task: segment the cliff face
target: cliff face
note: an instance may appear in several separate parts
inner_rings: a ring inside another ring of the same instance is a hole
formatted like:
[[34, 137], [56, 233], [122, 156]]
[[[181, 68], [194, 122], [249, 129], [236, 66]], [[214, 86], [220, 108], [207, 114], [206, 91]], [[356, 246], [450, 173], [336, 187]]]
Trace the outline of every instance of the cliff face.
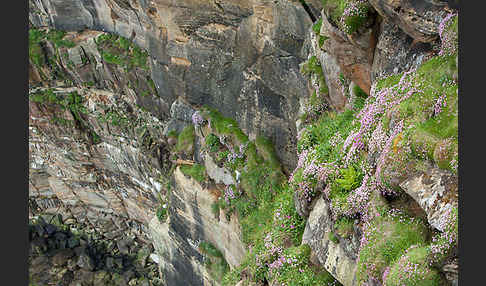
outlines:
[[[279, 155], [289, 169], [294, 168], [295, 128], [293, 122], [297, 109], [297, 100], [306, 84], [297, 67], [302, 60], [299, 53], [311, 20], [301, 4], [287, 1], [225, 1], [221, 2], [191, 1], [29, 1], [29, 20], [36, 27], [50, 27], [61, 30], [76, 31], [87, 29], [114, 33], [134, 41], [139, 46], [147, 50], [149, 56], [150, 73], [160, 98], [154, 102], [158, 119], [168, 119], [171, 105], [179, 98], [195, 105], [206, 104], [222, 111], [224, 115], [236, 119], [245, 132], [253, 137], [261, 133], [276, 142]], [[177, 123], [172, 121], [170, 127]]]
[[[457, 150], [457, 15], [443, 1], [322, 1], [148, 1], [104, 0], [82, 1], [29, 0], [29, 66], [29, 210], [31, 218], [43, 213], [58, 213], [99, 230], [106, 239], [118, 239], [129, 232], [145, 243], [153, 244], [160, 277], [165, 285], [232, 285], [246, 282], [275, 285], [299, 280], [305, 285], [340, 283], [344, 285], [391, 285], [426, 280], [435, 281], [430, 285], [457, 284]], [[409, 264], [428, 266], [406, 277], [400, 269]]]

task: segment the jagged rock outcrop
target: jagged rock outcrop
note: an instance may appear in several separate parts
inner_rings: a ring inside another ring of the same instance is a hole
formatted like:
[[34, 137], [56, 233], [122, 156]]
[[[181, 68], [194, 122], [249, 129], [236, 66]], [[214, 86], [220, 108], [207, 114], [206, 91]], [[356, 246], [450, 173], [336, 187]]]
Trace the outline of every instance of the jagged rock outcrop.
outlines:
[[322, 23], [320, 35], [330, 38], [324, 41], [322, 48], [324, 50], [333, 57], [340, 67], [340, 69], [346, 78], [350, 79], [364, 91], [369, 94], [371, 86], [371, 69], [373, 61], [373, 54], [376, 43], [376, 30], [374, 22], [372, 21], [360, 31], [350, 35], [342, 31], [337, 27], [330, 23], [326, 14], [322, 11]]
[[313, 209], [310, 213], [302, 239], [302, 243], [310, 246], [319, 263], [340, 282], [345, 286], [358, 285], [356, 281], [357, 255], [359, 244], [359, 234], [354, 233], [350, 238], [341, 240], [337, 243], [329, 238], [332, 231], [333, 222], [330, 214], [329, 203], [321, 196], [316, 202]]
[[446, 14], [447, 13], [444, 8], [448, 7], [446, 1], [423, 1], [403, 0], [399, 1], [385, 0], [369, 0], [369, 2], [381, 16], [389, 22], [396, 24], [406, 33], [419, 42], [432, 42], [438, 38], [439, 24]]
[[155, 248], [161, 258], [161, 263], [160, 267], [161, 275], [168, 285], [213, 285], [212, 279], [207, 274], [203, 262], [203, 257], [198, 251], [198, 244], [203, 241], [209, 242], [222, 252], [225, 259], [231, 267], [238, 266], [245, 255], [246, 251], [241, 239], [241, 232], [237, 217], [233, 213], [228, 220], [222, 210], [217, 218], [212, 211], [211, 205], [219, 198], [220, 191], [215, 187], [203, 187], [193, 179], [185, 176], [178, 167], [174, 173], [174, 186], [169, 196], [169, 217], [167, 222], [160, 223], [156, 217], [150, 222], [149, 226]]
[[414, 39], [407, 34], [396, 25], [388, 21], [381, 21], [379, 29], [377, 43], [374, 52], [371, 74], [371, 82], [375, 82], [378, 78], [410, 70], [417, 67], [429, 56], [433, 53], [433, 48], [430, 43], [414, 42]]
[[167, 117], [169, 107], [180, 96], [191, 104], [199, 105], [206, 104], [222, 111], [224, 115], [236, 119], [244, 131], [253, 136], [261, 133], [270, 138], [277, 144], [278, 155], [289, 169], [294, 168], [295, 128], [293, 121], [298, 107], [298, 99], [306, 83], [299, 71], [298, 65], [302, 60], [298, 54], [312, 20], [300, 3], [285, 1], [274, 2], [265, 0], [212, 2], [188, 1], [183, 2], [163, 1], [151, 2], [139, 1], [98, 1], [94, 2], [68, 1], [33, 1], [29, 2], [29, 20], [35, 27], [48, 26], [65, 30], [78, 30], [89, 29], [115, 33], [130, 39], [150, 53], [151, 76], [154, 81], [160, 100], [158, 117], [162, 120], [164, 112]]
[[425, 172], [417, 174], [408, 178], [400, 184], [400, 187], [416, 201], [426, 213], [429, 224], [440, 231], [444, 231], [444, 222], [448, 220], [450, 215], [450, 211], [458, 206], [458, 187], [457, 176], [455, 176], [449, 172], [436, 168], [431, 167]]

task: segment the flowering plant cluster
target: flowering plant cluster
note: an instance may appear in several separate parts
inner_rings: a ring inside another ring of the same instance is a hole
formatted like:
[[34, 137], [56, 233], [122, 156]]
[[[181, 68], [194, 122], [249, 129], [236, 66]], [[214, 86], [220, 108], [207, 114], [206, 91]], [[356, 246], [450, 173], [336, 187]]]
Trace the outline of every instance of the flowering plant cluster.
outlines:
[[441, 280], [436, 270], [431, 269], [424, 263], [427, 253], [427, 248], [419, 245], [413, 245], [408, 248], [396, 263], [394, 263], [392, 267], [387, 267], [383, 273], [382, 280], [384, 286], [389, 285], [441, 285], [440, 280]]
[[441, 41], [441, 49], [438, 55], [451, 55], [457, 53], [458, 47], [458, 41], [457, 20], [458, 14], [450, 13], [443, 19], [439, 25], [439, 34]]
[[445, 230], [439, 234], [433, 237], [432, 242], [430, 246], [430, 252], [428, 260], [430, 265], [439, 265], [451, 252], [457, 245], [458, 241], [458, 214], [457, 209], [450, 207], [446, 210], [445, 219], [440, 222], [440, 228]]
[[195, 126], [196, 127], [200, 127], [204, 123], [204, 119], [200, 113], [199, 111], [195, 111], [192, 116], [192, 121]]
[[228, 185], [225, 187], [224, 194], [224, 198], [227, 204], [230, 204], [231, 200], [233, 200], [237, 198], [241, 195], [239, 191], [232, 185]]
[[446, 107], [446, 98], [445, 94], [441, 94], [443, 95], [439, 96], [435, 104], [434, 105], [434, 116], [437, 116], [442, 110], [442, 108]]
[[342, 15], [340, 20], [340, 24], [342, 28], [346, 33], [351, 34], [357, 30], [367, 19], [368, 13], [370, 7], [367, 0], [353, 0], [348, 3]]
[[[424, 244], [426, 237], [426, 228], [419, 220], [408, 216], [398, 209], [382, 210], [370, 214], [370, 218], [363, 225], [363, 232], [360, 244], [358, 266], [358, 277], [360, 281], [365, 281], [369, 279], [374, 279], [378, 281], [389, 275], [385, 274], [386, 268], [393, 262], [398, 260], [402, 255], [404, 250], [413, 245], [420, 245]], [[394, 269], [389, 269], [391, 275]], [[402, 284], [392, 284], [396, 286]]]

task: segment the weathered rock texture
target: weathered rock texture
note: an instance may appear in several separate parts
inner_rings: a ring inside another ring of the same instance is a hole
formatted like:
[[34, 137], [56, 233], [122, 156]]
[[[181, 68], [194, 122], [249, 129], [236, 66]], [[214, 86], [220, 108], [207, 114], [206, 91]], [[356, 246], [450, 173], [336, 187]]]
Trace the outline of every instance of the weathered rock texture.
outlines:
[[352, 285], [357, 285], [355, 273], [357, 268], [357, 254], [359, 242], [356, 232], [349, 239], [341, 239], [338, 244], [329, 239], [329, 233], [332, 232], [332, 225], [333, 225], [328, 202], [321, 196], [316, 202], [313, 209], [310, 213], [302, 239], [302, 243], [310, 246], [319, 263], [340, 282], [345, 286]]
[[384, 77], [388, 75], [400, 73], [418, 67], [432, 52], [432, 45], [428, 43], [414, 42], [414, 39], [401, 30], [398, 26], [388, 21], [382, 21], [380, 24], [378, 40], [374, 52], [371, 75], [371, 82], [375, 82], [376, 78]]
[[225, 116], [236, 119], [244, 131], [253, 136], [261, 133], [273, 140], [277, 146], [278, 154], [289, 169], [294, 168], [295, 126], [293, 120], [297, 112], [298, 98], [305, 88], [306, 81], [300, 74], [298, 65], [302, 60], [298, 55], [311, 21], [308, 14], [299, 2], [257, 0], [253, 1], [229, 1], [217, 2], [195, 1], [88, 1], [37, 1], [31, 0], [29, 18], [34, 26], [48, 26], [65, 30], [79, 30], [88, 29], [111, 32], [131, 39], [149, 52], [151, 59], [151, 75], [160, 97], [159, 112], [167, 114], [167, 110], [178, 97], [183, 97], [188, 103], [198, 105], [206, 104], [221, 110]]
[[399, 1], [387, 0], [369, 0], [369, 2], [384, 19], [397, 25], [406, 33], [416, 40], [422, 42], [430, 42], [436, 40], [438, 37], [438, 29], [440, 21], [445, 17], [446, 12], [444, 8], [447, 7], [447, 3], [439, 1], [425, 1], [403, 0]]
[[401, 183], [400, 187], [416, 201], [426, 213], [429, 224], [439, 230], [444, 231], [444, 222], [449, 219], [450, 211], [458, 206], [458, 185], [457, 176], [454, 176], [449, 172], [436, 168], [431, 168], [425, 172], [412, 176]]
[[211, 210], [211, 204], [219, 198], [220, 192], [215, 187], [205, 188], [191, 178], [185, 176], [178, 167], [174, 173], [174, 188], [170, 194], [169, 218], [167, 222], [161, 223], [155, 218], [150, 222], [149, 227], [153, 237], [156, 250], [161, 257], [161, 275], [168, 285], [212, 285], [203, 263], [202, 256], [198, 251], [198, 244], [202, 241], [209, 242], [221, 251], [231, 268], [239, 265], [246, 252], [241, 239], [241, 230], [237, 219], [234, 213], [228, 221], [222, 210], [217, 219]]

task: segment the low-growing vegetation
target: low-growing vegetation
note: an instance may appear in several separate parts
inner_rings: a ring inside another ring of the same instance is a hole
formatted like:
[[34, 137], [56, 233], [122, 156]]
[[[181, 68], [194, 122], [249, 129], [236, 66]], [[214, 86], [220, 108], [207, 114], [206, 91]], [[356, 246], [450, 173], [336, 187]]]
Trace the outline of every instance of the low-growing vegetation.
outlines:
[[127, 39], [123, 37], [114, 34], [107, 33], [99, 35], [96, 41], [101, 55], [103, 59], [106, 63], [118, 65], [122, 67], [127, 71], [135, 68], [139, 68], [144, 70], [148, 70], [148, 53]]
[[184, 165], [180, 166], [180, 168], [181, 172], [193, 178], [197, 181], [201, 183], [205, 181], [207, 178], [207, 176], [205, 168], [203, 165], [195, 163], [196, 164], [190, 165], [192, 166], [186, 165]]
[[205, 259], [205, 265], [208, 271], [212, 278], [216, 281], [222, 281], [224, 275], [229, 272], [230, 268], [221, 252], [213, 245], [210, 242], [202, 241], [199, 245], [199, 251], [204, 255]]

